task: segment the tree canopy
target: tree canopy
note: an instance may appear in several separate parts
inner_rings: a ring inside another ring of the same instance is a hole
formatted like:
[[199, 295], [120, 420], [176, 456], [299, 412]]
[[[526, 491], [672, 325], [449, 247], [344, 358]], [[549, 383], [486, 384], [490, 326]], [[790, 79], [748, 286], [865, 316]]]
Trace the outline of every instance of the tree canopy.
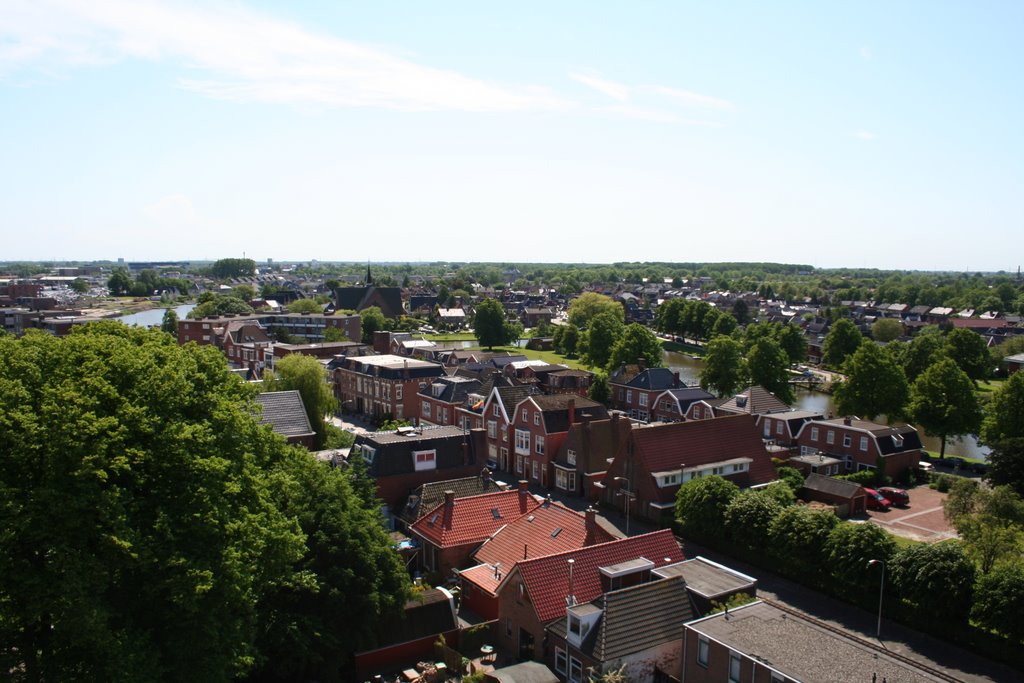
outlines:
[[515, 340], [516, 330], [506, 319], [504, 308], [500, 302], [495, 299], [487, 298], [476, 306], [474, 321], [474, 333], [481, 346], [485, 346], [489, 349], [498, 346], [510, 343]]
[[704, 365], [700, 377], [700, 386], [706, 390], [712, 391], [721, 397], [734, 394], [746, 381], [746, 362], [742, 354], [742, 347], [740, 343], [729, 337], [720, 336], [711, 340], [705, 347]]
[[282, 391], [297, 390], [301, 396], [307, 416], [316, 435], [315, 444], [317, 449], [323, 448], [326, 434], [324, 417], [333, 411], [336, 401], [327, 382], [327, 375], [324, 367], [316, 357], [294, 353], [286, 356], [276, 362], [274, 372], [276, 376], [272, 379], [265, 377], [264, 388], [268, 391]]
[[[602, 311], [598, 313], [590, 320], [587, 328], [581, 336], [579, 344], [581, 355], [585, 362], [593, 367], [603, 368], [608, 366], [613, 346], [622, 334], [624, 326], [619, 317], [610, 313]], [[635, 358], [628, 362], [637, 362]]]
[[607, 366], [611, 370], [623, 364], [642, 362], [648, 367], [661, 367], [663, 363], [663, 356], [661, 344], [657, 337], [647, 328], [637, 323], [633, 323], [626, 326], [621, 335], [612, 346]]
[[848, 357], [852, 355], [859, 347], [863, 341], [863, 337], [853, 322], [845, 318], [841, 318], [833, 323], [823, 343], [823, 359], [826, 364], [836, 368], [842, 367]]
[[992, 358], [987, 347], [986, 339], [972, 330], [964, 328], [958, 328], [950, 331], [946, 337], [947, 353], [972, 380], [981, 380], [986, 378], [991, 374], [992, 364]]
[[707, 538], [721, 533], [724, 527], [725, 512], [730, 503], [740, 492], [736, 484], [719, 476], [709, 476], [690, 480], [678, 488], [676, 499], [676, 514], [683, 526], [684, 533], [698, 539]]
[[944, 457], [946, 441], [949, 436], [977, 432], [983, 415], [971, 379], [949, 358], [944, 358], [926, 370], [913, 384], [909, 412], [915, 423], [923, 427], [926, 433], [941, 438], [940, 458]]
[[370, 306], [360, 312], [361, 322], [361, 335], [363, 344], [372, 344], [375, 332], [387, 329], [387, 320], [379, 307], [375, 306]]
[[766, 337], [757, 340], [746, 356], [746, 365], [749, 381], [753, 384], [761, 386], [773, 394], [783, 402], [790, 403], [794, 400], [794, 394], [789, 382], [789, 362], [786, 354], [774, 339]]
[[223, 279], [245, 277], [255, 275], [256, 269], [256, 264], [254, 260], [243, 258], [224, 258], [214, 262], [211, 267], [211, 272], [212, 276], [218, 279]]
[[[178, 346], [169, 335], [110, 322], [77, 327], [65, 339], [32, 332], [20, 339], [0, 338], [0, 486], [6, 502], [0, 507], [0, 669], [25, 680], [222, 681], [244, 674], [293, 644], [275, 622], [291, 634], [316, 633], [317, 654], [334, 662], [318, 674], [324, 681], [345, 675], [340, 662], [349, 662], [359, 634], [332, 635], [351, 626], [352, 620], [318, 618], [316, 609], [331, 607], [335, 614], [357, 614], [366, 633], [373, 633], [388, 610], [405, 599], [405, 575], [378, 516], [368, 512], [349, 516], [352, 509], [370, 510], [375, 502], [354, 499], [343, 483], [312, 487], [307, 480], [329, 476], [309, 454], [289, 446], [255, 419], [255, 390], [230, 372], [221, 353], [211, 346]], [[345, 518], [347, 536], [323, 519], [311, 520], [299, 510], [319, 508]], [[286, 589], [321, 597], [276, 608], [276, 597]], [[303, 678], [305, 669], [282, 677]]]
[[878, 342], [889, 342], [897, 339], [903, 334], [903, 327], [901, 322], [894, 318], [880, 318], [871, 325], [871, 335], [874, 340]]
[[624, 309], [622, 305], [611, 298], [607, 296], [593, 292], [586, 292], [571, 300], [568, 308], [567, 315], [569, 324], [581, 329], [587, 327], [592, 319], [600, 313], [607, 313], [617, 318], [620, 323], [624, 323]]
[[884, 413], [890, 421], [902, 414], [909, 400], [909, 387], [901, 367], [883, 349], [871, 341], [860, 346], [844, 365], [848, 378], [835, 387], [834, 394], [838, 410], [845, 415], [859, 415], [867, 420]]
[[172, 337], [177, 338], [178, 334], [178, 329], [179, 317], [173, 308], [168, 308], [163, 315], [161, 325], [161, 330], [171, 335]]
[[995, 391], [987, 407], [981, 434], [983, 441], [988, 444], [994, 444], [1011, 439], [1024, 439], [1024, 372], [1016, 372], [1004, 384]]

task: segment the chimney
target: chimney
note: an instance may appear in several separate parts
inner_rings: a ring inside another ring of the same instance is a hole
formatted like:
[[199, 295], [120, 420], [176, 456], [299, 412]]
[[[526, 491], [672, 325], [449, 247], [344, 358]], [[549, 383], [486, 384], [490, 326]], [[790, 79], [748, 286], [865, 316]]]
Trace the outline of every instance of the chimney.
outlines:
[[525, 514], [527, 510], [527, 505], [529, 493], [528, 492], [528, 480], [518, 480], [518, 494], [521, 514]]
[[681, 386], [680, 380], [680, 376], [678, 371], [675, 371], [671, 374], [673, 374], [674, 384], [673, 386], [677, 388]]
[[455, 501], [455, 493], [451, 490], [444, 491], [443, 529], [451, 529], [452, 519]]
[[408, 381], [410, 377], [409, 372], [408, 360], [403, 360], [403, 376], [404, 380]]
[[590, 505], [585, 512], [585, 528], [586, 534], [584, 542], [584, 546], [592, 545], [596, 543], [596, 532], [597, 528], [596, 519], [596, 510]]
[[646, 369], [646, 360], [644, 357], [640, 357], [637, 359], [637, 363], [641, 371]]
[[570, 430], [575, 423], [575, 412], [576, 406], [574, 398], [568, 401], [568, 425]]
[[852, 422], [851, 418], [850, 416], [846, 416], [843, 421], [845, 426], [850, 426]]

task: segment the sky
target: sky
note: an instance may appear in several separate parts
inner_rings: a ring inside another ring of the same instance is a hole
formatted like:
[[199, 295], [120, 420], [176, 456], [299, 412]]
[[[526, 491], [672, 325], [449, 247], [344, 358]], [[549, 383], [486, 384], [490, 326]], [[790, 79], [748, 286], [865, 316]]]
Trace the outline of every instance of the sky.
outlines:
[[0, 5], [0, 260], [169, 260], [238, 257], [302, 261], [683, 262], [762, 261], [909, 270], [1016, 271], [1024, 222], [1024, 4], [1015, 0], [819, 2], [429, 2], [77, 0], [1, 0]]

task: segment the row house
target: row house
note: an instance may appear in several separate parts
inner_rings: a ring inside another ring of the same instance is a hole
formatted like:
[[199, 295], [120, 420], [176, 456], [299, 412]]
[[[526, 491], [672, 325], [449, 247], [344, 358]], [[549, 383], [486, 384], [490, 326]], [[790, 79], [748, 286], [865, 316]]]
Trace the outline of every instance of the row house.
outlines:
[[[496, 590], [499, 617], [497, 643], [498, 649], [507, 655], [521, 659], [554, 663], [555, 652], [545, 641], [546, 627], [556, 620], [567, 617], [567, 606], [586, 605], [605, 593], [650, 581], [652, 569], [682, 561], [683, 554], [671, 531], [664, 529], [651, 533], [629, 537], [568, 551], [520, 561], [502, 578]], [[569, 628], [579, 628], [583, 625], [578, 621]], [[585, 613], [574, 616], [590, 619]]]
[[695, 403], [701, 401], [711, 401], [715, 399], [714, 395], [699, 387], [669, 388], [656, 397], [650, 411], [650, 422], [677, 422], [685, 420], [691, 406]]
[[410, 536], [419, 542], [421, 547], [421, 565], [425, 570], [437, 573], [442, 581], [450, 577], [453, 570], [463, 569], [472, 564], [471, 554], [500, 529], [520, 518], [531, 514], [544, 503], [529, 493], [526, 482], [519, 482], [519, 486], [513, 490], [499, 491], [456, 499], [454, 491], [445, 491], [443, 502], [422, 516], [409, 527]]
[[412, 491], [423, 485], [438, 481], [478, 476], [484, 466], [484, 444], [482, 431], [465, 431], [454, 426], [420, 428], [405, 427], [396, 431], [364, 433], [357, 436], [349, 456], [362, 458], [367, 467], [368, 473], [376, 482], [378, 495], [390, 511], [402, 511]]
[[443, 367], [433, 362], [393, 355], [392, 354], [335, 358], [327, 367], [332, 373], [335, 395], [343, 409], [361, 414], [379, 417], [391, 416], [398, 420], [415, 418], [420, 408], [418, 394], [422, 385], [426, 386], [445, 373]]
[[222, 346], [222, 336], [229, 323], [236, 321], [244, 321], [262, 326], [266, 330], [278, 328], [291, 336], [300, 337], [310, 342], [322, 342], [327, 328], [337, 329], [349, 340], [359, 340], [361, 336], [361, 318], [357, 315], [340, 315], [273, 313], [265, 312], [242, 316], [231, 315], [194, 319], [181, 319], [178, 323], [178, 342], [180, 346], [192, 342], [202, 345], [209, 344]]
[[396, 517], [406, 528], [428, 512], [443, 502], [446, 492], [451, 491], [456, 499], [471, 496], [508, 489], [508, 485], [493, 478], [488, 468], [483, 468], [477, 476], [441, 480], [425, 483], [412, 490], [404, 506]]
[[425, 384], [417, 394], [420, 406], [416, 418], [420, 423], [439, 425], [459, 425], [465, 427], [465, 421], [459, 411], [465, 407], [471, 396], [478, 396], [482, 383], [479, 379], [457, 376], [439, 376], [429, 384]]
[[495, 386], [491, 389], [480, 409], [480, 415], [485, 424], [487, 441], [488, 463], [491, 468], [511, 473], [514, 466], [511, 458], [512, 444], [508, 427], [514, 416], [515, 407], [528, 396], [538, 393], [534, 386]]
[[665, 368], [646, 368], [635, 365], [624, 365], [613, 371], [608, 380], [611, 393], [611, 407], [615, 410], [621, 410], [633, 418], [644, 422], [649, 421], [660, 394], [669, 389], [685, 388], [685, 383], [680, 380], [679, 373]]
[[567, 551], [614, 540], [615, 536], [598, 524], [595, 510], [591, 508], [584, 513], [576, 512], [559, 503], [548, 500], [525, 515], [501, 528], [472, 553], [473, 566], [459, 572], [464, 606], [485, 619], [498, 619], [498, 599], [496, 591], [503, 577], [521, 561]]
[[880, 468], [885, 475], [898, 479], [909, 469], [915, 468], [919, 465], [922, 446], [919, 433], [911, 425], [890, 426], [850, 417], [812, 420], [805, 423], [797, 434], [796, 441], [802, 455], [821, 453], [842, 460], [846, 472]]
[[676, 494], [681, 485], [693, 479], [713, 475], [722, 476], [743, 488], [770, 483], [777, 478], [768, 453], [758, 431], [753, 415], [736, 415], [712, 419], [650, 425], [632, 429], [626, 442], [616, 455], [601, 483], [601, 501], [623, 511], [629, 506], [630, 515], [654, 521], [664, 521], [673, 518]]
[[596, 485], [604, 479], [609, 464], [627, 439], [634, 423], [618, 411], [612, 411], [608, 417], [603, 419], [593, 419], [586, 417], [570, 426], [566, 435], [552, 462], [554, 473], [554, 488], [566, 493], [596, 501], [600, 488]]
[[273, 344], [273, 340], [259, 323], [247, 320], [235, 320], [226, 324], [220, 337], [220, 347], [231, 367], [236, 368], [254, 368], [254, 374], [259, 376], [262, 370], [267, 364], [267, 357], [272, 354], [270, 350]]
[[793, 410], [756, 416], [760, 426], [763, 439], [773, 444], [788, 447], [797, 447], [796, 437], [805, 423], [814, 420], [824, 419], [824, 415], [815, 411]]
[[554, 471], [553, 462], [570, 428], [576, 423], [586, 419], [602, 419], [608, 416], [605, 406], [590, 399], [569, 395], [551, 395], [535, 394], [525, 398], [516, 405], [509, 424], [510, 435], [514, 441], [514, 470], [517, 475], [534, 482], [545, 488], [551, 488], [554, 484]]

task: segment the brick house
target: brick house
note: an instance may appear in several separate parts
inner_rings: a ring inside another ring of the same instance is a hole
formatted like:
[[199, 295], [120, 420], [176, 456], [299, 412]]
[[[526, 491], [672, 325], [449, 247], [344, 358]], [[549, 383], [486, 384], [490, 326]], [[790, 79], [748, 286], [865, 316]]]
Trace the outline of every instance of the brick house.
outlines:
[[256, 401], [261, 405], [260, 423], [270, 425], [274, 432], [285, 437], [288, 443], [301, 445], [311, 450], [315, 447], [315, 433], [311, 425], [300, 394], [297, 390], [265, 392], [256, 395]]
[[478, 393], [482, 385], [481, 380], [458, 376], [439, 376], [420, 390], [417, 394], [420, 406], [416, 414], [416, 419], [423, 424], [452, 425], [458, 424], [459, 419], [459, 410], [465, 406], [470, 395]]
[[780, 400], [773, 394], [760, 386], [754, 385], [725, 401], [715, 406], [715, 416], [731, 414], [764, 415], [775, 413], [784, 413], [792, 410], [791, 406]]
[[554, 469], [552, 463], [560, 448], [569, 429], [576, 423], [584, 419], [602, 419], [607, 417], [607, 409], [602, 405], [589, 399], [572, 395], [561, 394], [551, 395], [535, 394], [525, 398], [516, 405], [509, 424], [509, 435], [513, 442], [514, 474], [538, 483], [544, 488], [554, 487]]
[[486, 429], [488, 463], [491, 468], [506, 472], [513, 472], [514, 463], [510, 455], [512, 451], [511, 433], [508, 427], [518, 403], [527, 397], [538, 392], [535, 386], [494, 385], [481, 407], [481, 416]]
[[659, 395], [669, 389], [683, 388], [687, 385], [680, 380], [678, 372], [674, 372], [666, 368], [646, 368], [634, 365], [623, 365], [611, 373], [608, 379], [611, 396], [611, 407], [615, 410], [621, 410], [632, 418], [647, 422], [655, 406]]
[[594, 600], [604, 593], [649, 581], [652, 569], [684, 560], [682, 552], [670, 529], [663, 530], [518, 562], [514, 568], [501, 579], [496, 591], [498, 598], [498, 649], [510, 656], [540, 661], [553, 661], [555, 654], [552, 647], [545, 647], [545, 627], [558, 619], [566, 617], [567, 603], [583, 605]]
[[338, 357], [327, 366], [332, 374], [335, 395], [343, 409], [361, 414], [379, 417], [391, 416], [399, 420], [415, 418], [420, 410], [418, 395], [422, 385], [426, 386], [445, 373], [441, 365], [433, 362], [387, 354], [351, 357]]
[[591, 508], [584, 513], [575, 512], [559, 503], [546, 502], [525, 515], [502, 528], [472, 553], [472, 560], [476, 565], [460, 572], [463, 605], [487, 620], [498, 619], [498, 600], [496, 591], [502, 577], [513, 569], [516, 563], [526, 559], [558, 553], [614, 540], [614, 536], [598, 524], [595, 511]]
[[670, 519], [674, 513], [676, 493], [683, 483], [702, 476], [719, 475], [744, 488], [771, 482], [777, 478], [764, 444], [758, 432], [753, 416], [737, 415], [706, 420], [656, 424], [632, 429], [624, 446], [617, 453], [602, 482], [601, 500], [621, 510], [630, 505], [630, 515], [654, 521]]
[[483, 432], [476, 430], [468, 432], [456, 427], [405, 428], [391, 432], [374, 432], [357, 435], [349, 457], [361, 457], [366, 463], [369, 475], [376, 480], [378, 495], [388, 507], [387, 512], [401, 510], [406, 503], [411, 491], [424, 484], [436, 481], [477, 476], [485, 466]]
[[421, 517], [409, 527], [410, 536], [421, 544], [421, 565], [425, 570], [437, 573], [442, 581], [451, 576], [452, 570], [466, 568], [472, 564], [471, 554], [498, 530], [520, 518], [534, 512], [543, 503], [529, 493], [526, 482], [520, 481], [517, 489], [495, 492], [456, 499], [453, 491], [446, 491], [443, 502]]
[[200, 345], [212, 344], [222, 348], [222, 338], [226, 325], [232, 321], [245, 321], [258, 324], [268, 331], [278, 327], [291, 336], [300, 337], [311, 343], [324, 342], [324, 335], [327, 328], [336, 328], [347, 338], [354, 341], [361, 340], [361, 318], [357, 315], [346, 315], [300, 314], [261, 312], [250, 315], [242, 316], [230, 315], [196, 319], [180, 319], [178, 325], [178, 342], [180, 346], [193, 341]]
[[230, 367], [243, 368], [253, 367], [260, 374], [266, 363], [273, 341], [260, 324], [252, 321], [230, 321], [224, 327], [220, 345]]
[[443, 480], [426, 483], [415, 488], [409, 495], [404, 507], [400, 511], [398, 518], [406, 528], [428, 512], [433, 509], [444, 501], [445, 492], [451, 491], [456, 499], [501, 490], [508, 490], [508, 484], [494, 480], [488, 469], [483, 469], [477, 476]]
[[842, 460], [846, 471], [857, 471], [882, 467], [884, 474], [897, 479], [909, 469], [916, 468], [920, 461], [922, 445], [917, 430], [910, 425], [890, 426], [849, 417], [826, 420], [819, 419], [806, 422], [797, 435], [796, 441], [802, 454], [812, 454], [821, 453]]
[[588, 396], [590, 388], [593, 382], [594, 373], [585, 370], [557, 369], [546, 373], [536, 372], [541, 390], [544, 394], [572, 394], [584, 397]]
[[656, 396], [650, 410], [650, 421], [667, 422], [676, 422], [685, 420], [691, 405], [699, 401], [714, 400], [714, 395], [698, 387], [670, 388]]
[[592, 419], [585, 417], [571, 426], [551, 463], [554, 470], [554, 488], [596, 501], [599, 489], [594, 485], [604, 479], [609, 463], [624, 444], [634, 423], [617, 411], [613, 411], [607, 419]]
[[770, 441], [782, 446], [796, 446], [796, 436], [805, 423], [817, 419], [824, 419], [824, 415], [813, 411], [806, 411], [794, 410], [790, 411], [756, 416], [763, 439]]

